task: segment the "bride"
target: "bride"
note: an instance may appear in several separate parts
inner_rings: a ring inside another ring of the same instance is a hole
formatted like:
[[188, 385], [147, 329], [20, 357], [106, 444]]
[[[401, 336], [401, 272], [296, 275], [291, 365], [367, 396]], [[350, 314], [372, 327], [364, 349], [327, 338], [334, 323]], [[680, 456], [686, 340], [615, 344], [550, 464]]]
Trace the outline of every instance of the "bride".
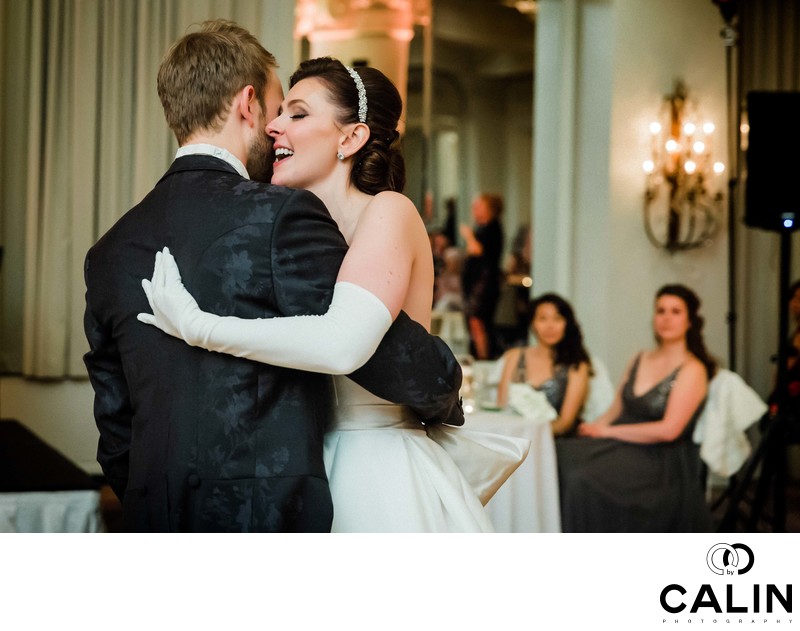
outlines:
[[[406, 180], [397, 127], [402, 108], [401, 97], [392, 82], [375, 68], [350, 68], [329, 57], [304, 61], [290, 79], [290, 89], [277, 116], [266, 128], [274, 143], [275, 160], [272, 184], [309, 189], [324, 202], [350, 247], [339, 271], [332, 301], [326, 315], [247, 320], [204, 313], [183, 287], [176, 263], [167, 250], [157, 255], [153, 279], [142, 281], [154, 314], [141, 314], [139, 318], [194, 346], [280, 366], [334, 374], [337, 403], [336, 420], [325, 439], [324, 457], [334, 505], [333, 532], [477, 532], [493, 530], [477, 495], [446, 450], [427, 436], [425, 429], [407, 409], [376, 397], [345, 377], [367, 361], [401, 309], [426, 328], [430, 329], [433, 282], [433, 263], [426, 229], [413, 203], [400, 193]], [[525, 456], [519, 445], [513, 464], [488, 458], [486, 478], [505, 479]], [[508, 446], [509, 439], [487, 434], [480, 439]]]

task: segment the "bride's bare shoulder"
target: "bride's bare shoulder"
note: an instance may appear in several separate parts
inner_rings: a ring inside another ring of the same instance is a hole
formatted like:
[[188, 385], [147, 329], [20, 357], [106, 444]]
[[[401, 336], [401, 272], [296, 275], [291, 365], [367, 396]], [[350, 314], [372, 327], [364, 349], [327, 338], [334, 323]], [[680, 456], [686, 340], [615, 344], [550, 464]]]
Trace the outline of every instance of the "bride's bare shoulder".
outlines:
[[373, 228], [378, 224], [384, 229], [424, 230], [424, 224], [420, 215], [412, 201], [403, 194], [390, 191], [386, 191], [376, 194], [365, 209], [359, 222], [360, 226], [372, 224]]
[[421, 219], [420, 215], [412, 201], [406, 196], [401, 193], [390, 191], [383, 191], [374, 196], [372, 202], [368, 205], [368, 210], [372, 212], [385, 213], [395, 213], [406, 219], [408, 218]]

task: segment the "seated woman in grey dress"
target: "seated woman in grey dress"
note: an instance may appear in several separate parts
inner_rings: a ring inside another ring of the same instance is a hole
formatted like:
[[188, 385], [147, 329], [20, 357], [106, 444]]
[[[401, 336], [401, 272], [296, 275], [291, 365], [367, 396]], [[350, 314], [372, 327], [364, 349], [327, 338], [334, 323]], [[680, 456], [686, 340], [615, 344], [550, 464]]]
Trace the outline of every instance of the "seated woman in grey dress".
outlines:
[[549, 293], [532, 300], [529, 307], [530, 319], [530, 329], [536, 338], [538, 345], [511, 349], [503, 357], [503, 370], [498, 386], [498, 407], [505, 407], [508, 402], [509, 387], [511, 383], [525, 383], [545, 394], [548, 401], [559, 415], [550, 423], [554, 436], [573, 435], [588, 394], [591, 365], [590, 358], [583, 344], [582, 332], [569, 303], [557, 294]]
[[699, 448], [691, 441], [694, 425], [703, 407], [709, 382], [716, 369], [715, 363], [706, 350], [702, 334], [703, 319], [699, 314], [700, 301], [690, 289], [682, 285], [666, 285], [657, 292], [653, 325], [656, 347], [639, 353], [631, 360], [611, 408], [593, 423], [580, 425], [577, 438], [558, 441], [557, 448], [563, 531], [569, 532], [689, 532], [710, 530], [711, 521], [701, 485]]

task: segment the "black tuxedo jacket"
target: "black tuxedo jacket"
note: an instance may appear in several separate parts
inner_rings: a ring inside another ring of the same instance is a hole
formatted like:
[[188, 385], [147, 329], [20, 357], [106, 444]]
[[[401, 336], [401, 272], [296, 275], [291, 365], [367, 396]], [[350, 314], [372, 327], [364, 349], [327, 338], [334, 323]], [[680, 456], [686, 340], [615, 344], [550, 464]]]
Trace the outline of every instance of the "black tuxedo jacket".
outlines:
[[[100, 433], [98, 459], [111, 486], [122, 501], [125, 530], [142, 531], [329, 531], [333, 512], [322, 456], [322, 440], [332, 413], [332, 381], [329, 376], [276, 367], [194, 348], [136, 320], [137, 313], [149, 310], [140, 279], [151, 277], [155, 252], [167, 244], [179, 263], [184, 283], [205, 311], [248, 318], [325, 313], [346, 245], [336, 225], [319, 199], [309, 192], [257, 183], [243, 178], [221, 159], [197, 155], [178, 158], [152, 191], [112, 227], [88, 252], [85, 263], [86, 297], [85, 330], [91, 348], [84, 358], [95, 393], [94, 413]], [[462, 373], [448, 347], [401, 313], [372, 359], [351, 377], [378, 396], [413, 407], [423, 420], [463, 423], [457, 395]]]

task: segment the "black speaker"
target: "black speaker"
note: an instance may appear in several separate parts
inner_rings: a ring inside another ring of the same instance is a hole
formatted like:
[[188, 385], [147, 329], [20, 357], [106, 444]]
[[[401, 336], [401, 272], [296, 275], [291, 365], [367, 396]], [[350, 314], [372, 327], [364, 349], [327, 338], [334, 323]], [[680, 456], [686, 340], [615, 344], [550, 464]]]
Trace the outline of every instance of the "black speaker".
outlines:
[[745, 223], [750, 226], [775, 231], [794, 230], [800, 228], [800, 156], [800, 92], [774, 91], [755, 91], [747, 93], [747, 107], [749, 130], [746, 160]]

